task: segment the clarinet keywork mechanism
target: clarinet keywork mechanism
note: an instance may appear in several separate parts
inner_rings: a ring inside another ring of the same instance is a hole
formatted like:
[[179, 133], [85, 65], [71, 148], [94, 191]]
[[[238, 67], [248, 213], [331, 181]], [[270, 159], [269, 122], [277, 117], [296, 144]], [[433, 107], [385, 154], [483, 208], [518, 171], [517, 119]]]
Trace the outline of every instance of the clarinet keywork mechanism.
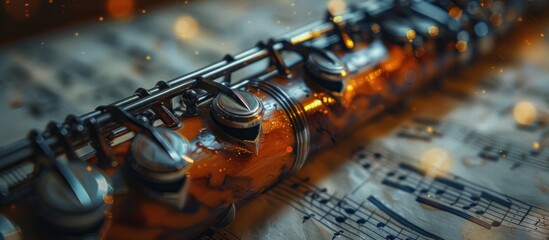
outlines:
[[[34, 131], [27, 138], [0, 149], [0, 171], [17, 176], [0, 195], [1, 209], [0, 221], [16, 227], [0, 234], [21, 234], [27, 237], [64, 238], [78, 236], [119, 239], [156, 238], [188, 239], [213, 226], [223, 226], [231, 222], [238, 204], [265, 192], [300, 169], [310, 155], [336, 142], [338, 137], [397, 103], [457, 65], [468, 63], [478, 56], [524, 12], [527, 3], [520, 0], [488, 1], [481, 6], [479, 1], [375, 1], [368, 1], [337, 14], [328, 12], [324, 20], [315, 22], [278, 39], [260, 43], [239, 54], [227, 56], [210, 66], [166, 82], [161, 80], [151, 89], [138, 88], [131, 96], [78, 117], [71, 115], [62, 123], [52, 123], [44, 132]], [[233, 73], [245, 68], [254, 72], [243, 79], [233, 79]], [[346, 213], [357, 211], [360, 207], [349, 207], [344, 198], [337, 206]], [[387, 179], [387, 184], [407, 192], [416, 190]], [[316, 217], [311, 213], [303, 218], [303, 223]], [[262, 61], [268, 61], [267, 67], [256, 67]], [[342, 235], [344, 231], [336, 231], [333, 238]], [[459, 16], [454, 13], [456, 8], [461, 9]], [[311, 199], [319, 196], [311, 193]], [[432, 133], [427, 137], [438, 137]]]

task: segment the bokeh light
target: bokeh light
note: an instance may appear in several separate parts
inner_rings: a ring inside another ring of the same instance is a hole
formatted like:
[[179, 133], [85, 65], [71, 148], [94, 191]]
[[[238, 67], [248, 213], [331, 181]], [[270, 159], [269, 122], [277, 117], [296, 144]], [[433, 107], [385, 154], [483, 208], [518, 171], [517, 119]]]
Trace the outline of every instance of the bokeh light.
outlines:
[[41, 1], [35, 0], [17, 1], [19, 0], [7, 0], [5, 1], [4, 2], [4, 9], [6, 13], [11, 19], [16, 20], [24, 20], [33, 17], [39, 9]]
[[178, 17], [174, 23], [173, 26], [173, 31], [177, 38], [183, 41], [189, 40], [193, 38], [198, 34], [199, 30], [199, 25], [197, 21], [193, 17], [186, 15], [181, 15], [183, 16]]
[[421, 168], [428, 176], [433, 177], [438, 177], [445, 176], [451, 169], [453, 164], [452, 159], [449, 153], [443, 149], [439, 148], [435, 148], [427, 150], [423, 153], [420, 159]]
[[533, 123], [536, 119], [537, 115], [537, 111], [535, 107], [531, 102], [526, 101], [522, 101], [518, 103], [514, 106], [513, 112], [513, 116], [516, 122], [517, 123], [521, 125], [529, 125]]
[[339, 15], [343, 13], [345, 11], [346, 7], [346, 2], [343, 0], [329, 0], [328, 3], [327, 7], [329, 12], [333, 15]]

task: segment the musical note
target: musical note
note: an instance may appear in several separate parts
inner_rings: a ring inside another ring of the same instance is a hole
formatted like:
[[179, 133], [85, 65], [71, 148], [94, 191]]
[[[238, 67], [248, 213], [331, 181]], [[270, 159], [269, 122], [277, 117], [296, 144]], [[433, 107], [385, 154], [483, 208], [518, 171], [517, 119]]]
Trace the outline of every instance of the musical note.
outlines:
[[[378, 145], [372, 144], [368, 146], [359, 148], [354, 158], [359, 167], [370, 176], [350, 192], [337, 195], [327, 188], [313, 184], [309, 178], [292, 177], [268, 193], [268, 197], [287, 204], [301, 213], [300, 220], [303, 224], [311, 222], [318, 223], [326, 227], [332, 234], [333, 239], [429, 239], [439, 237], [413, 224], [410, 220], [399, 215], [372, 196], [365, 199], [356, 199], [354, 193], [374, 180], [397, 191], [412, 195], [418, 204], [427, 205], [471, 222], [485, 229], [494, 229], [503, 226], [526, 231], [537, 236], [548, 236], [549, 232], [547, 225], [548, 211], [515, 199], [451, 174], [439, 175], [426, 174], [425, 171], [412, 164], [418, 160], [403, 156]], [[437, 132], [444, 132], [444, 137], [459, 139], [476, 151], [476, 157], [485, 159], [493, 163], [510, 161], [516, 164], [532, 166], [540, 156], [545, 156], [543, 151], [526, 151], [508, 141], [493, 138], [451, 123], [428, 123], [435, 127]]]
[[392, 187], [397, 188], [401, 190], [406, 192], [411, 193], [415, 192], [416, 189], [410, 186], [405, 185], [394, 182], [384, 179], [382, 182], [382, 184], [387, 185]]
[[[415, 160], [400, 155], [377, 145], [373, 145], [368, 148], [361, 149], [356, 158], [356, 162], [361, 165], [369, 163], [377, 170], [365, 170], [382, 177], [381, 183], [396, 189], [416, 196], [416, 201], [465, 219], [488, 229], [502, 225], [531, 232], [536, 235], [543, 236], [549, 234], [549, 228], [539, 226], [537, 219], [549, 218], [549, 211], [532, 206], [517, 199], [498, 193], [454, 175], [431, 177], [425, 175], [423, 171], [409, 164]], [[383, 162], [371, 160], [366, 157], [378, 152], [383, 152]]]
[[409, 171], [411, 171], [419, 175], [425, 175], [425, 172], [422, 170], [407, 163], [401, 162], [403, 163], [399, 163], [399, 168]]
[[371, 196], [367, 198], [370, 202], [382, 211], [400, 223], [415, 231], [420, 233], [425, 236], [429, 237], [433, 239], [443, 239], [439, 237], [420, 228], [396, 213], [381, 203], [379, 200], [372, 196]]
[[465, 186], [462, 184], [457, 182], [450, 179], [439, 177], [435, 177], [434, 180], [438, 182], [454, 188], [458, 190], [464, 190]]
[[479, 151], [478, 155], [480, 158], [492, 161], [497, 161], [501, 158], [506, 158], [508, 154], [508, 152], [507, 150], [499, 149], [499, 150], [491, 146], [484, 146], [480, 152]]
[[466, 213], [462, 211], [460, 211], [452, 207], [447, 206], [431, 199], [420, 196], [419, 195], [416, 199], [418, 202], [426, 204], [430, 206], [453, 214], [475, 223], [479, 225], [488, 229], [490, 229], [491, 225], [481, 220]]
[[303, 221], [316, 221], [331, 229], [334, 233], [333, 237], [337, 238], [342, 237], [352, 239], [360, 238], [377, 239], [394, 239], [398, 238], [421, 239], [428, 237], [409, 228], [409, 225], [403, 225], [389, 216], [384, 216], [372, 210], [365, 206], [366, 200], [358, 201], [348, 196], [347, 194], [340, 198], [330, 193], [327, 188], [317, 186], [309, 182], [309, 179], [303, 178], [292, 177], [284, 182], [278, 187], [267, 193], [270, 197], [287, 203], [299, 211], [304, 213]]
[[316, 215], [314, 214], [308, 214], [304, 216], [303, 217], [302, 223], [304, 223]]
[[344, 232], [345, 231], [341, 230], [336, 232], [333, 234], [332, 240], [336, 239], [337, 238], [341, 237]]
[[515, 142], [511, 140], [503, 140], [499, 137], [483, 134], [469, 127], [465, 126], [449, 121], [443, 121], [441, 122], [427, 118], [414, 119], [411, 123], [407, 123], [396, 131], [396, 137], [427, 142], [431, 142], [437, 139], [445, 138], [461, 142], [465, 146], [477, 152], [474, 157], [486, 160], [490, 162], [500, 162], [500, 160], [507, 160], [501, 162], [511, 163], [510, 169], [514, 170], [521, 166], [526, 166], [537, 169], [549, 171], [549, 161], [545, 160], [549, 158], [549, 152], [544, 149], [532, 150], [530, 145], [525, 145], [519, 142]]
[[521, 144], [508, 141], [497, 141], [490, 137], [479, 134], [476, 134], [473, 140], [467, 144], [478, 151], [478, 157], [495, 162], [503, 159], [513, 162], [511, 169], [515, 169], [520, 166], [524, 165], [538, 169], [549, 170], [549, 162], [545, 160], [549, 157], [549, 151], [527, 150], [517, 147], [521, 145]]
[[347, 196], [346, 194], [343, 198], [338, 201], [337, 205], [339, 210], [343, 210], [345, 214], [351, 215], [356, 213], [362, 206], [364, 203], [364, 201], [359, 205], [355, 207], [352, 207], [346, 200]]

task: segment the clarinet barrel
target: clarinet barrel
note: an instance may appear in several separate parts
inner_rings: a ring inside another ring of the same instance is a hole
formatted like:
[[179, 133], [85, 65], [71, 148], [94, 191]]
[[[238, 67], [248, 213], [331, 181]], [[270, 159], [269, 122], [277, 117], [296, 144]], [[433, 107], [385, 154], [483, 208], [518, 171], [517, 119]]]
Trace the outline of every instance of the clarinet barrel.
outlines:
[[[152, 90], [138, 89], [133, 96], [80, 117], [69, 117], [63, 124], [51, 124], [45, 132], [32, 132], [27, 139], [1, 151], [2, 172], [24, 172], [24, 179], [13, 184], [2, 196], [1, 220], [11, 227], [9, 234], [21, 234], [28, 238], [72, 238], [76, 237], [122, 239], [190, 239], [212, 226], [222, 227], [231, 223], [239, 206], [265, 192], [301, 168], [309, 156], [323, 149], [330, 148], [340, 138], [418, 90], [433, 84], [436, 78], [470, 61], [490, 49], [493, 41], [503, 34], [525, 10], [526, 1], [516, 0], [494, 1], [368, 1], [343, 13], [328, 13], [325, 20], [316, 22], [278, 40], [271, 40], [235, 56], [228, 56], [214, 65], [168, 82], [160, 82]], [[232, 72], [263, 62], [268, 66], [243, 79], [231, 79]]]

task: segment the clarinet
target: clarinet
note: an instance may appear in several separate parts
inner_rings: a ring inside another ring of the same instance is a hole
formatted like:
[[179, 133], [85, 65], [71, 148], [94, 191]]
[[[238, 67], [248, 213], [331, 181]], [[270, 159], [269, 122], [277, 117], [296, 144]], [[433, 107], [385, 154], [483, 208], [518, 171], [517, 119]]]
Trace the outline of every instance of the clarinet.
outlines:
[[53, 239], [87, 238], [132, 239], [190, 239], [212, 226], [222, 227], [232, 223], [238, 206], [265, 192], [301, 168], [309, 156], [334, 144], [337, 139], [398, 103], [411, 94], [434, 83], [434, 79], [470, 62], [490, 49], [496, 39], [507, 31], [529, 7], [541, 6], [543, 1], [503, 0], [416, 0], [400, 1], [366, 1], [339, 13], [327, 12], [325, 18], [297, 30], [276, 40], [270, 39], [236, 55], [226, 55], [221, 61], [170, 81], [160, 81], [151, 89], [138, 88], [133, 95], [80, 116], [70, 115], [61, 123], [51, 122], [44, 131], [31, 131], [26, 138], [0, 149], [0, 232], [4, 238]]

